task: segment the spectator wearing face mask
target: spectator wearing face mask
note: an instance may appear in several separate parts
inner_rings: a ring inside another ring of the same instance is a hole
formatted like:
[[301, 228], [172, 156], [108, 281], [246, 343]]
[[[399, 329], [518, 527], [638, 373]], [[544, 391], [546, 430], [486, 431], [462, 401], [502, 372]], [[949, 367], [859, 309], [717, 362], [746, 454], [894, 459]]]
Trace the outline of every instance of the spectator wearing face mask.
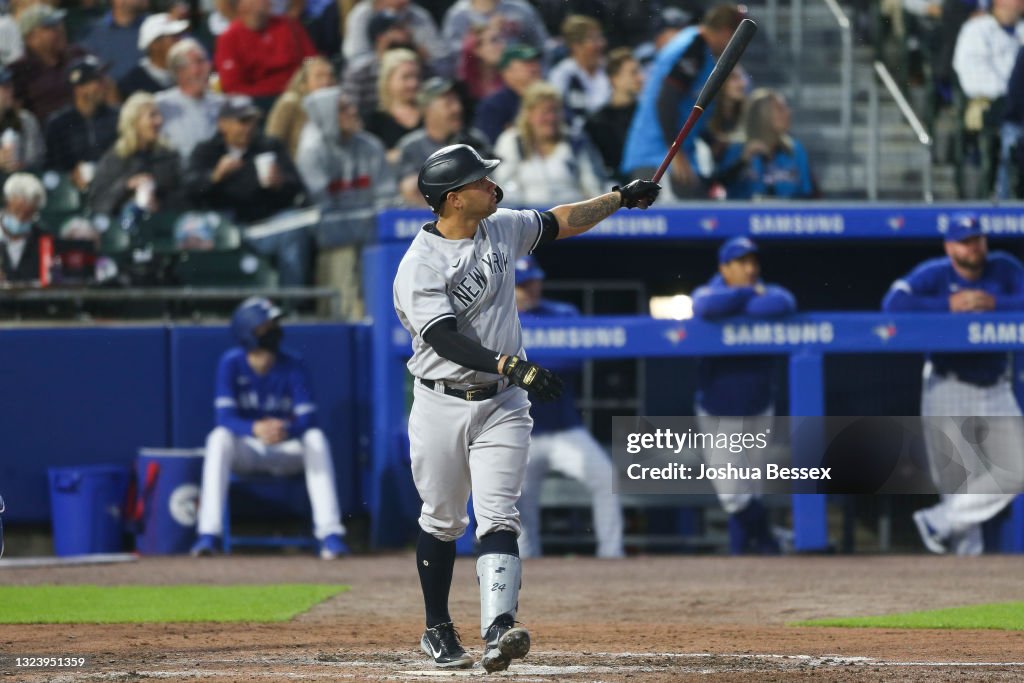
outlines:
[[15, 173], [4, 184], [4, 208], [0, 216], [0, 281], [12, 283], [24, 283], [39, 280], [39, 243], [44, 231], [38, 221], [39, 212], [46, 204], [46, 193], [41, 183], [35, 176], [25, 173]]
[[121, 97], [126, 99], [136, 92], [141, 91], [155, 93], [173, 86], [173, 78], [168, 66], [168, 58], [171, 49], [188, 28], [188, 22], [184, 20], [176, 20], [167, 13], [160, 13], [147, 17], [140, 28], [138, 47], [145, 55], [118, 82], [118, 89]]

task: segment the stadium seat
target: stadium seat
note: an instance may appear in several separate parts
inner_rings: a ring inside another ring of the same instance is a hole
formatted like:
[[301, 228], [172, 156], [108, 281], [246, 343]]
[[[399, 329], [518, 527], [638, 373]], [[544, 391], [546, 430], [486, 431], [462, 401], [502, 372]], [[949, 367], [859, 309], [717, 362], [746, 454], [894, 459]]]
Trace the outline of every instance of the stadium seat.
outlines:
[[78, 212], [83, 209], [82, 195], [78, 189], [72, 182], [69, 175], [50, 171], [42, 175], [41, 179], [47, 194], [47, 201], [45, 212], [69, 214]]
[[289, 500], [299, 495], [297, 490], [301, 489], [302, 496], [306, 496], [304, 473], [300, 473], [290, 476], [279, 476], [264, 474], [232, 474], [229, 481], [229, 489], [223, 517], [223, 553], [230, 554], [234, 546], [259, 547], [293, 547], [311, 549], [316, 549], [319, 545], [312, 533], [304, 535], [285, 535], [281, 534], [252, 536], [232, 534], [230, 501], [239, 494], [246, 495], [261, 501], [266, 499], [268, 508], [280, 510], [282, 499]]
[[176, 271], [180, 280], [185, 285], [199, 287], [276, 287], [277, 278], [276, 274], [266, 260], [258, 255], [243, 249], [220, 251], [183, 251]]
[[226, 217], [222, 216], [222, 220], [216, 227], [214, 235], [214, 241], [215, 249], [220, 250], [231, 250], [238, 249], [241, 245], [241, 237], [242, 233], [240, 227]]

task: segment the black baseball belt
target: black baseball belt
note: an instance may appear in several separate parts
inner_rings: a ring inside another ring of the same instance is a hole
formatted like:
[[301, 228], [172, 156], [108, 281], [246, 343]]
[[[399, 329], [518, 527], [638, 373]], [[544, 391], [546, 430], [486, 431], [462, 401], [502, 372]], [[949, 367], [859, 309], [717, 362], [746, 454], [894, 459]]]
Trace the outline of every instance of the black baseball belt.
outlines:
[[504, 385], [504, 382], [500, 380], [486, 385], [482, 385], [467, 389], [459, 389], [448, 386], [445, 382], [418, 378], [419, 382], [426, 387], [449, 396], [455, 397], [467, 401], [482, 401], [495, 397]]

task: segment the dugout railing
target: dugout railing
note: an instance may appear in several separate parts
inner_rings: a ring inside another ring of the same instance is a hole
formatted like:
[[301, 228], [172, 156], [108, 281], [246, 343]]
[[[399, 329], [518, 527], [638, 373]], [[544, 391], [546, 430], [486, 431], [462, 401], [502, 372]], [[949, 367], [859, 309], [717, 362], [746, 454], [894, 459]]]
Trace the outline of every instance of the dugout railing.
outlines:
[[[736, 319], [718, 325], [695, 320], [671, 321], [639, 316], [594, 317], [565, 322], [525, 325], [526, 348], [550, 357], [609, 358], [776, 354], [788, 356], [789, 414], [795, 416], [825, 416], [824, 358], [827, 354], [1024, 351], [1024, 317], [1020, 314], [887, 314], [879, 312], [831, 313], [801, 313], [775, 322]], [[831, 205], [786, 203], [731, 205], [699, 203], [682, 208], [618, 213], [579, 239], [589, 240], [717, 241], [740, 234], [763, 240], [805, 240], [832, 241], [894, 239], [938, 240], [946, 230], [951, 213], [970, 209], [978, 213], [984, 232], [997, 237], [1024, 236], [1024, 207], [957, 204], [904, 205], [894, 204]], [[408, 399], [406, 391], [409, 338], [394, 314], [391, 282], [410, 239], [431, 216], [424, 211], [389, 211], [380, 214], [379, 243], [365, 250], [364, 273], [367, 307], [373, 317], [371, 371], [373, 391], [372, 463], [364, 493], [371, 520], [371, 543], [379, 547], [405, 543], [415, 525], [418, 499], [409, 472], [406, 430]], [[791, 497], [795, 550], [809, 552], [826, 550], [830, 546], [826, 521], [826, 497], [822, 494], [796, 494]], [[1018, 498], [1000, 544], [1003, 550], [1024, 553], [1024, 499]]]

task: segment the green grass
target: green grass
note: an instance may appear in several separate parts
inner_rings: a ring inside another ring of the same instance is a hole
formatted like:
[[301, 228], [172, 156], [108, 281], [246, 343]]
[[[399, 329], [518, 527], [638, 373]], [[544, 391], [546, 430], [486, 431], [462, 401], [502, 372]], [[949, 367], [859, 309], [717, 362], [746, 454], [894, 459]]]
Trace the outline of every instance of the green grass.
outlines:
[[921, 629], [975, 629], [1024, 630], [1024, 602], [1007, 602], [877, 616], [863, 617], [818, 619], [798, 622], [792, 625], [803, 626], [819, 626]]
[[348, 586], [316, 584], [279, 584], [271, 585], [214, 586], [198, 585], [150, 586], [106, 586], [84, 585], [0, 586], [0, 624], [55, 623], [144, 623], [191, 622], [275, 622], [286, 621], [328, 598], [348, 590]]

